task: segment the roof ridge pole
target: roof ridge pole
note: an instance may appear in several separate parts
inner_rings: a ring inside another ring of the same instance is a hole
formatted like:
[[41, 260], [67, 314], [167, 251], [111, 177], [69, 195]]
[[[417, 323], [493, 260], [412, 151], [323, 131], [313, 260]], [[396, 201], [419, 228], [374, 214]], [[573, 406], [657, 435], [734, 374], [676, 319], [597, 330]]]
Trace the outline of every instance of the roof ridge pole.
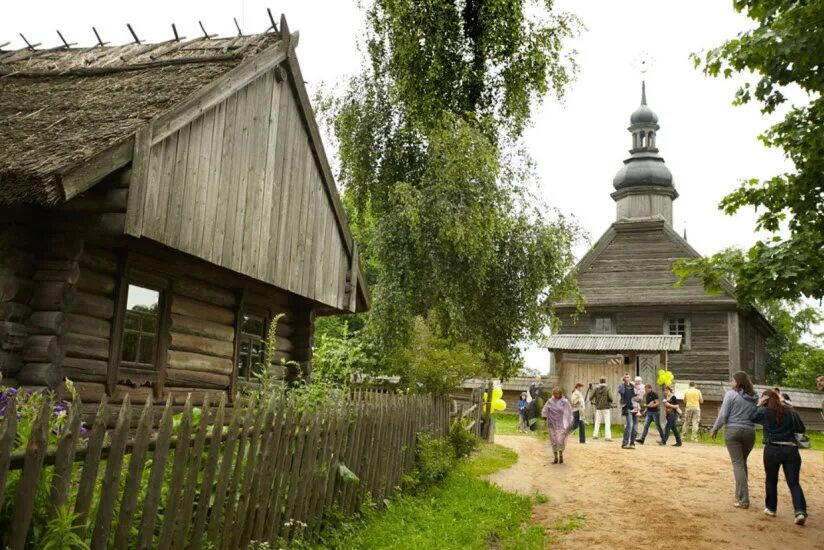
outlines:
[[237, 17], [233, 17], [233, 20], [236, 26], [238, 33], [238, 37], [242, 37], [243, 35], [241, 28], [236, 18]]
[[58, 35], [63, 43], [65, 48], [68, 49], [72, 46], [76, 45], [78, 43], [68, 43], [67, 41], [62, 34], [58, 28], [56, 31]]
[[132, 27], [130, 23], [126, 23], [127, 27], [134, 39], [134, 43], [138, 45], [140, 45], [142, 41], [139, 39], [136, 33]]
[[110, 42], [104, 42], [101, 38], [98, 32], [94, 26], [93, 25], [92, 29], [97, 39], [99, 47], [103, 47], [109, 43]]
[[269, 19], [271, 23], [271, 27], [267, 28], [267, 30], [263, 32], [267, 32], [270, 30], [275, 31], [273, 32], [278, 33], [278, 28], [276, 24], [275, 20], [270, 8], [267, 8], [267, 12]]
[[198, 21], [198, 23], [204, 35], [205, 40], [206, 39], [210, 39], [216, 36], [218, 35], [216, 34], [211, 34], [211, 35], [207, 32], [202, 23], [202, 21]]
[[34, 51], [36, 47], [41, 45], [41, 43], [39, 43], [31, 44], [22, 33], [19, 33], [19, 36], [22, 38], [26, 45], [28, 50]]

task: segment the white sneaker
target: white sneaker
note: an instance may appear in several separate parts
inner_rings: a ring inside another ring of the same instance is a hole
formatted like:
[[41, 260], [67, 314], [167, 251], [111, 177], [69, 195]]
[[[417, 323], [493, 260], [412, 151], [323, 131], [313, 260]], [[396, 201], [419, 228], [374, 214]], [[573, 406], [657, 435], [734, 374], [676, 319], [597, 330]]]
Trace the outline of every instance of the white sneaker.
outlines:
[[764, 514], [771, 517], [775, 517], [777, 513], [767, 508], [764, 509]]
[[807, 516], [803, 513], [800, 513], [795, 516], [795, 522], [793, 522], [797, 525], [802, 526], [805, 524]]

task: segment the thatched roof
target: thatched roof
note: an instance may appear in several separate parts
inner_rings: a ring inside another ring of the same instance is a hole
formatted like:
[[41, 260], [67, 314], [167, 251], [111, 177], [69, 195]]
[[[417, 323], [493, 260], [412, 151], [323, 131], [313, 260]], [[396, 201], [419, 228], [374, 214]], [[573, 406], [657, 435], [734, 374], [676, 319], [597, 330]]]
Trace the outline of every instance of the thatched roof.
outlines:
[[157, 115], [172, 108], [200, 88], [278, 41], [279, 34], [260, 34], [226, 39], [198, 39], [189, 41], [107, 47], [36, 50], [0, 51], [0, 204], [27, 204], [54, 205], [65, 199], [60, 182], [62, 175], [82, 165], [98, 153], [131, 138], [140, 127]]

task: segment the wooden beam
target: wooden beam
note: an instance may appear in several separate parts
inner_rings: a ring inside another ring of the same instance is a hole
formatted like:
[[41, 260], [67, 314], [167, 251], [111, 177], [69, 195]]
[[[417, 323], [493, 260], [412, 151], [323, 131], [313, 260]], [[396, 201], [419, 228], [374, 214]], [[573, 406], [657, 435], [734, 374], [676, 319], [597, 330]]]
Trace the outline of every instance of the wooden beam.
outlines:
[[118, 259], [118, 276], [115, 295], [115, 310], [109, 338], [110, 343], [106, 383], [106, 392], [110, 397], [116, 388], [121, 357], [122, 337], [128, 288], [128, 282], [125, 277], [126, 254], [124, 252]]
[[131, 181], [129, 191], [126, 215], [125, 233], [138, 237], [142, 236], [144, 219], [145, 201], [145, 196], [148, 183], [152, 134], [152, 125], [147, 125], [140, 128], [135, 135], [133, 154]]
[[118, 143], [96, 154], [92, 158], [73, 167], [61, 176], [61, 183], [63, 190], [64, 197], [67, 201], [89, 189], [109, 174], [131, 162], [134, 150], [135, 140], [134, 136], [130, 136]]

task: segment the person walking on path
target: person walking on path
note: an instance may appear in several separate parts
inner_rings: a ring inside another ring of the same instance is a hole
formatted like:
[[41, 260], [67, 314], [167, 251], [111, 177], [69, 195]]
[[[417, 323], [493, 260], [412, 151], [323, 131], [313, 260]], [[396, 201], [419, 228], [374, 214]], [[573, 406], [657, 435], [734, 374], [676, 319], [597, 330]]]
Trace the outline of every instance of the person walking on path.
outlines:
[[675, 396], [671, 387], [665, 385], [664, 390], [664, 403], [666, 414], [666, 423], [664, 431], [664, 436], [659, 444], [666, 446], [670, 433], [674, 434], [676, 441], [675, 447], [682, 447], [682, 440], [676, 424], [680, 415], [680, 411], [677, 398]]
[[593, 391], [590, 401], [595, 408], [595, 419], [594, 424], [593, 439], [598, 439], [599, 435], [601, 422], [604, 421], [604, 436], [606, 441], [611, 441], [611, 410], [613, 398], [604, 378], [600, 378], [599, 382]]
[[564, 397], [561, 388], [555, 387], [552, 391], [552, 396], [547, 402], [542, 411], [546, 417], [550, 440], [554, 456], [553, 464], [563, 464], [563, 452], [565, 448], [566, 439], [572, 427], [573, 417], [571, 403]]
[[635, 449], [635, 444], [633, 433], [635, 426], [635, 417], [633, 413], [633, 407], [635, 395], [635, 391], [634, 386], [628, 374], [625, 374], [622, 379], [622, 383], [618, 388], [622, 410], [622, 414], [625, 418], [625, 429], [622, 442], [622, 449]]
[[763, 426], [763, 437], [764, 449], [763, 460], [766, 478], [765, 491], [765, 514], [774, 517], [777, 511], [777, 490], [779, 469], [783, 468], [785, 479], [791, 494], [796, 525], [804, 525], [807, 518], [807, 510], [806, 501], [800, 483], [801, 458], [795, 436], [796, 433], [805, 433], [806, 429], [800, 418], [791, 407], [785, 405], [779, 394], [773, 390], [765, 390], [750, 416], [750, 420]]
[[698, 432], [701, 415], [701, 406], [704, 401], [701, 391], [695, 387], [695, 381], [689, 381], [689, 388], [685, 391], [684, 396], [685, 407], [683, 429], [685, 439], [691, 429], [692, 431], [691, 440], [696, 443], [698, 439]]
[[574, 390], [571, 396], [571, 405], [573, 412], [573, 426], [572, 431], [578, 430], [579, 434], [579, 443], [583, 444], [586, 443], [585, 424], [584, 418], [585, 408], [585, 402], [584, 397], [581, 391], [584, 386], [583, 383], [578, 382], [575, 386]]
[[743, 370], [734, 374], [731, 380], [732, 389], [726, 392], [716, 420], [711, 430], [711, 437], [715, 439], [719, 430], [726, 425], [724, 440], [731, 459], [735, 481], [735, 501], [734, 506], [745, 509], [749, 507], [748, 474], [747, 459], [755, 443], [755, 427], [750, 417], [758, 401], [753, 385], [748, 375]]
[[516, 404], [518, 413], [518, 433], [525, 433], [528, 431], [528, 427], [526, 414], [526, 410], [528, 405], [526, 392], [522, 392], [519, 400]]
[[660, 418], [660, 402], [658, 394], [654, 391], [651, 384], [645, 384], [645, 401], [646, 407], [645, 418], [645, 422], [641, 437], [636, 442], [643, 445], [648, 434], [650, 425], [654, 422], [658, 431], [661, 440], [663, 441], [665, 437]]

